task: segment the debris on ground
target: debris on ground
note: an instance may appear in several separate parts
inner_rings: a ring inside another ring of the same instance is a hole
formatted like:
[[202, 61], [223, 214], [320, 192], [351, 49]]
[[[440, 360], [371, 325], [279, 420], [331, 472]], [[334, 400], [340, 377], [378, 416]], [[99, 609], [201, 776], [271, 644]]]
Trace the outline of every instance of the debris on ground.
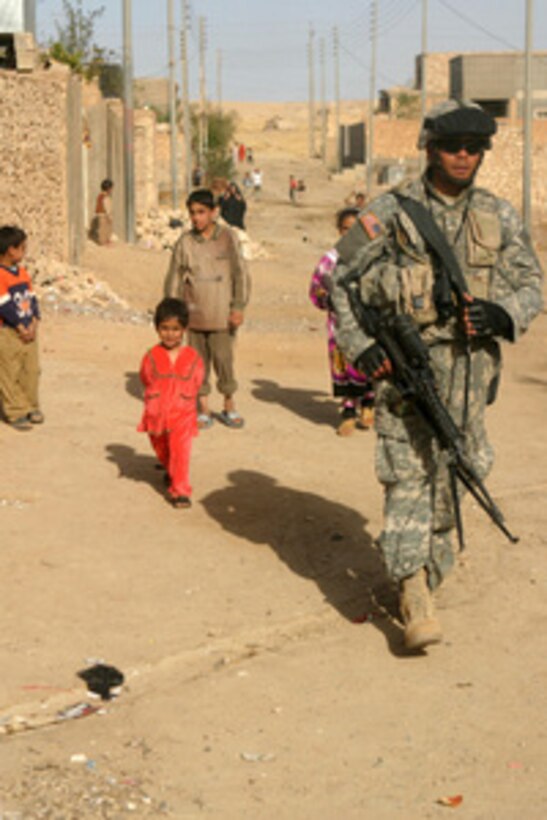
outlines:
[[46, 312], [87, 315], [108, 320], [136, 324], [149, 323], [148, 314], [134, 310], [127, 301], [118, 296], [108, 284], [100, 280], [96, 274], [74, 265], [40, 256], [29, 260], [29, 269], [32, 273], [33, 282], [42, 310]]

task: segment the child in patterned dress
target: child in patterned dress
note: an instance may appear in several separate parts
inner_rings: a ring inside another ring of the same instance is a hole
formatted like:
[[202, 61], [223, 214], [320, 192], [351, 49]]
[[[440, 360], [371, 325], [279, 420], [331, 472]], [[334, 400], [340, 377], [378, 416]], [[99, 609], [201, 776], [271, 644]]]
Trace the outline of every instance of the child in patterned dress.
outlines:
[[[309, 294], [312, 302], [318, 309], [327, 311], [328, 349], [333, 395], [341, 399], [341, 420], [336, 433], [341, 436], [351, 435], [358, 425], [362, 430], [372, 428], [374, 421], [374, 395], [371, 383], [364, 374], [355, 369], [346, 359], [336, 344], [334, 332], [335, 324], [335, 316], [329, 297], [331, 277], [338, 260], [337, 251], [333, 248], [321, 258], [312, 276]], [[337, 213], [336, 224], [340, 236], [348, 232], [359, 214], [358, 208], [345, 208]]]

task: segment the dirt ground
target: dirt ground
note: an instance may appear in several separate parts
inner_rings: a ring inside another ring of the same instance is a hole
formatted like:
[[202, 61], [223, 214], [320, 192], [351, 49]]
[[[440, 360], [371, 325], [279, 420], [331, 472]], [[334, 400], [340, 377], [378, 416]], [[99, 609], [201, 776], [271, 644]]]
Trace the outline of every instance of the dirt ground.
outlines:
[[[248, 422], [242, 432], [215, 425], [196, 439], [193, 462], [194, 508], [176, 512], [164, 501], [162, 481], [145, 436], [136, 432], [140, 409], [136, 371], [144, 350], [156, 340], [152, 328], [66, 315], [45, 316], [42, 331], [42, 393], [46, 424], [25, 435], [2, 427], [0, 591], [2, 602], [0, 716], [30, 715], [37, 728], [0, 738], [0, 818], [160, 817], [271, 820], [333, 819], [414, 820], [441, 818], [451, 811], [471, 820], [542, 820], [547, 814], [547, 567], [543, 551], [547, 544], [546, 316], [542, 315], [516, 347], [506, 347], [503, 389], [488, 421], [498, 460], [488, 485], [521, 542], [511, 546], [472, 503], [464, 505], [468, 550], [437, 598], [446, 641], [422, 656], [407, 656], [374, 541], [381, 527], [382, 496], [373, 473], [373, 432], [360, 432], [345, 440], [334, 435], [338, 409], [329, 395], [323, 316], [308, 303], [307, 288], [312, 267], [334, 239], [332, 216], [348, 187], [328, 179], [319, 166], [259, 157], [264, 174], [264, 193], [250, 202], [248, 224], [253, 239], [263, 241], [271, 258], [252, 265], [253, 298], [238, 344], [239, 407]], [[88, 249], [85, 262], [139, 310], [151, 309], [159, 297], [168, 256], [120, 246]], [[95, 659], [113, 664], [127, 676], [123, 694], [99, 714], [52, 724], [50, 718], [62, 707], [87, 699], [75, 674]], [[287, 180], [292, 171], [307, 178], [308, 190], [297, 208], [288, 203]], [[439, 804], [440, 798], [463, 796], [457, 809]]]

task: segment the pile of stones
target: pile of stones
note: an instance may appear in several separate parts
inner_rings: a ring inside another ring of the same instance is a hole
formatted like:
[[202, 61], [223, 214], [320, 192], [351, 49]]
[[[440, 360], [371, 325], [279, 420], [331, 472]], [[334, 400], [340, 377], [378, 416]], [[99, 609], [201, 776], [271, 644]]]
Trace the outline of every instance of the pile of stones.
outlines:
[[146, 323], [150, 320], [147, 315], [135, 310], [123, 299], [116, 294], [109, 285], [96, 277], [93, 273], [76, 266], [43, 257], [38, 257], [29, 261], [29, 268], [32, 272], [34, 286], [42, 311], [49, 313], [88, 315], [109, 320], [137, 324]]

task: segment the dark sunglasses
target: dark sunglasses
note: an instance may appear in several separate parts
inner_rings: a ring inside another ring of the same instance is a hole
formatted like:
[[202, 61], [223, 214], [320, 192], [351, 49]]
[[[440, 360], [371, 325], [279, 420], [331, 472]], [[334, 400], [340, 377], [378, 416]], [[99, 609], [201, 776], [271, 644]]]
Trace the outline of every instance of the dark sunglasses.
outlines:
[[463, 150], [470, 156], [476, 155], [484, 151], [487, 147], [487, 142], [483, 139], [478, 138], [464, 139], [457, 137], [455, 138], [449, 138], [441, 139], [436, 142], [436, 147], [443, 152], [451, 154], [456, 154]]

